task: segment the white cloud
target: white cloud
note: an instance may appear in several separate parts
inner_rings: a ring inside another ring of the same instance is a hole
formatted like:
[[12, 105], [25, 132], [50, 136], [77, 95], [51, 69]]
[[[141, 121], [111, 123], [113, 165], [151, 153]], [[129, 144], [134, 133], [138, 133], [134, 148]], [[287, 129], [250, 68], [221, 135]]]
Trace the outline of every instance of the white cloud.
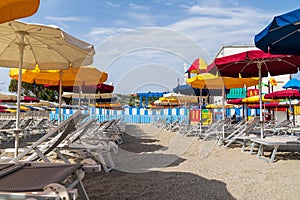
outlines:
[[131, 2], [128, 6], [132, 9], [135, 10], [139, 10], [140, 11], [145, 10], [149, 10], [149, 7], [145, 6], [132, 3]]
[[198, 5], [196, 6], [192, 6], [186, 9], [186, 11], [190, 17], [181, 20], [169, 25], [168, 28], [184, 33], [191, 37], [201, 44], [210, 54], [214, 56], [218, 50], [224, 45], [230, 45], [241, 44], [254, 45], [253, 41], [254, 35], [258, 33], [268, 22], [274, 15], [273, 13], [263, 13], [259, 10], [256, 10], [244, 7], [234, 7], [232, 8], [220, 7], [202, 6]]
[[59, 27], [62, 27], [67, 29], [70, 27], [65, 23], [72, 22], [81, 22], [85, 21], [85, 19], [81, 17], [73, 16], [59, 17], [47, 16], [44, 18], [57, 24], [58, 24]]
[[112, 7], [120, 7], [120, 5], [115, 3], [110, 2], [106, 2], [106, 4]]

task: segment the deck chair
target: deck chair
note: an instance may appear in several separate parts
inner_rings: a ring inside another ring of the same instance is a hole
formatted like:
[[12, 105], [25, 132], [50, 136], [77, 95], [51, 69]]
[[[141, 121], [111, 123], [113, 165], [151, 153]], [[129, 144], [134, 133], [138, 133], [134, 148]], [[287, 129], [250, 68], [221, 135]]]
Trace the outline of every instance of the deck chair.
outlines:
[[277, 135], [281, 134], [285, 134], [291, 129], [292, 121], [288, 120], [283, 120], [283, 121], [274, 126], [273, 124], [273, 126], [265, 127], [264, 130], [265, 133], [274, 134], [272, 135], [279, 134]]
[[228, 142], [225, 146], [225, 147], [229, 147], [232, 143], [236, 142], [240, 139], [244, 139], [244, 136], [248, 137], [250, 132], [252, 132], [254, 129], [259, 123], [259, 117], [254, 117], [249, 121], [234, 131], [229, 135], [225, 138], [224, 138], [223, 142]]
[[[45, 162], [50, 162], [46, 155], [49, 153], [58, 146], [58, 144], [62, 142], [65, 137], [73, 131], [74, 131], [76, 125], [88, 116], [84, 114], [80, 111], [78, 111], [70, 117], [59, 125], [50, 131], [38, 140], [33, 144], [25, 149], [24, 152], [19, 155], [10, 162], [17, 162], [25, 158], [26, 161], [30, 161], [35, 160], [39, 158], [43, 160]], [[44, 145], [40, 145], [45, 142], [48, 142]], [[29, 157], [28, 155], [33, 152]], [[55, 137], [53, 138], [50, 140], [51, 137]], [[24, 157], [28, 156], [27, 158]]]
[[[73, 156], [78, 157], [80, 156], [84, 158], [90, 157], [94, 158], [99, 162], [100, 162], [105, 172], [109, 172], [116, 167], [110, 154], [111, 149], [116, 154], [119, 148], [114, 141], [113, 141], [105, 135], [101, 131], [99, 132], [100, 127], [96, 126], [98, 127], [93, 127], [87, 131], [83, 130], [76, 136], [74, 136], [65, 141], [65, 143], [60, 144], [56, 150], [57, 155], [63, 159], [63, 153], [61, 153], [61, 150], [68, 150], [75, 151], [80, 154], [75, 155], [67, 154]], [[85, 129], [91, 126], [93, 122], [91, 120], [88, 125]], [[105, 127], [105, 123], [101, 125]]]
[[217, 121], [210, 125], [204, 132], [204, 133], [201, 134], [200, 139], [202, 136], [204, 141], [205, 140], [212, 137], [215, 138], [219, 137], [221, 133], [224, 130], [222, 130], [224, 126], [225, 121], [224, 120], [220, 120], [218, 121]]
[[22, 162], [20, 163], [10, 163], [0, 164], [0, 199], [39, 199], [47, 200], [58, 199], [73, 200], [78, 199], [78, 192], [79, 194], [79, 199], [85, 200], [89, 199], [82, 183], [83, 173], [81, 164], [46, 163], [38, 162]]

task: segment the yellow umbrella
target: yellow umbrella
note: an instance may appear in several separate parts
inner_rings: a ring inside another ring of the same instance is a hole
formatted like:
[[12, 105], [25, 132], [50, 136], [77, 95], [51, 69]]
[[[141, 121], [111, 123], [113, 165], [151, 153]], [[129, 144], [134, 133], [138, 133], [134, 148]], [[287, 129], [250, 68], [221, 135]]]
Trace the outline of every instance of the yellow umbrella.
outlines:
[[[41, 84], [60, 85], [59, 98], [59, 111], [61, 108], [61, 102], [62, 86], [73, 86], [94, 85], [101, 84], [107, 80], [108, 74], [97, 69], [97, 68], [90, 66], [82, 66], [78, 68], [72, 68], [64, 70], [40, 70], [36, 65], [35, 69], [31, 70], [23, 69], [22, 72], [22, 82]], [[18, 80], [19, 70], [17, 69], [11, 69], [9, 73], [10, 77], [14, 79]], [[58, 114], [60, 115], [60, 110]], [[61, 119], [61, 116], [58, 118]]]
[[[22, 69], [22, 82], [41, 84], [57, 85], [68, 86], [96, 85], [100, 84], [106, 81], [108, 76], [109, 75], [105, 72], [100, 71], [96, 68], [91, 66], [82, 66], [78, 68], [72, 68], [64, 70], [41, 70], [37, 67], [33, 70]], [[19, 69], [11, 69], [9, 73], [10, 77], [14, 79], [18, 80]]]
[[[222, 77], [216, 76], [212, 74], [208, 73], [203, 73], [188, 79], [187, 82], [190, 85], [194, 88], [198, 88], [201, 89], [206, 88], [211, 89], [222, 89], [222, 92], [223, 100], [225, 95], [224, 93], [224, 89], [227, 88], [227, 89], [234, 88], [242, 88], [245, 86], [249, 87], [258, 84], [259, 80], [258, 78], [240, 78]], [[225, 109], [224, 100], [223, 103], [223, 115], [225, 115]], [[202, 104], [202, 97], [201, 97], [200, 98], [200, 104]], [[200, 96], [201, 96], [201, 92], [201, 90], [200, 91]]]
[[40, 1], [38, 0], [1, 0], [0, 3], [0, 11], [1, 15], [0, 19], [0, 23], [2, 23], [10, 21], [21, 18], [27, 17], [32, 15], [37, 12], [39, 5]]
[[[258, 94], [257, 96], [253, 96], [245, 98], [242, 99], [243, 104], [244, 103], [251, 104], [258, 104], [260, 99]], [[264, 95], [262, 95], [262, 102], [279, 102], [279, 100], [271, 99], [266, 99], [265, 100]]]
[[[205, 106], [205, 108], [210, 109], [214, 109], [223, 108], [223, 105], [211, 104], [209, 104]], [[233, 108], [233, 105], [227, 104], [224, 106], [227, 108]]]
[[215, 75], [208, 73], [203, 73], [188, 79], [187, 82], [190, 85], [194, 88], [198, 88], [203, 89], [203, 88], [214, 89], [221, 89], [225, 87], [228, 89], [233, 88], [243, 88], [244, 86], [248, 87], [252, 86], [257, 85], [259, 81], [258, 78], [241, 78], [223, 77], [215, 76]]

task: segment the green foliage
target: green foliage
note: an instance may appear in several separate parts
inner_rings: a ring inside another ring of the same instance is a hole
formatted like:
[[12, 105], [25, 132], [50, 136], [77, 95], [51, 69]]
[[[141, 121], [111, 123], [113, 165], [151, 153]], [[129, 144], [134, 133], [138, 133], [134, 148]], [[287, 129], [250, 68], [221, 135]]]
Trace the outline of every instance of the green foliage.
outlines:
[[[21, 95], [26, 96], [35, 96], [40, 99], [43, 100], [55, 102], [58, 102], [58, 92], [56, 91], [50, 90], [46, 88], [42, 85], [40, 85], [33, 83], [24, 83], [23, 81], [22, 86]], [[9, 88], [8, 90], [11, 92], [17, 92], [17, 82], [19, 81], [12, 79], [10, 83]]]

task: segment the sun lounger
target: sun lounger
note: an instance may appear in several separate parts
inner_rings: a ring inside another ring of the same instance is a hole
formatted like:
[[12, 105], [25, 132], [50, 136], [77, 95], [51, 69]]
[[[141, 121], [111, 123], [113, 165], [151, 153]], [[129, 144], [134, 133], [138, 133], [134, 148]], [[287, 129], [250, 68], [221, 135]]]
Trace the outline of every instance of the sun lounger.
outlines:
[[[70, 117], [59, 125], [50, 131], [38, 140], [33, 144], [25, 149], [23, 153], [22, 153], [12, 160], [12, 162], [17, 162], [23, 159], [30, 161], [39, 158], [46, 162], [50, 162], [46, 155], [50, 152], [69, 134], [73, 131], [74, 131], [76, 125], [85, 118], [88, 116], [83, 114], [81, 111], [78, 111]], [[32, 155], [26, 158], [25, 157], [29, 155], [30, 153], [34, 153]], [[45, 142], [49, 142], [44, 145], [40, 145]], [[50, 140], [51, 137], [54, 137], [54, 139]]]
[[23, 163], [10, 163], [0, 164], [0, 199], [42, 199], [46, 200], [55, 199], [77, 199], [79, 192], [79, 199], [88, 200], [88, 197], [81, 181], [84, 174], [81, 164], [72, 164], [52, 163], [30, 162]]
[[[96, 122], [88, 122], [89, 126], [85, 125], [87, 131], [82, 130], [80, 134], [74, 137], [74, 136], [64, 142], [60, 144], [56, 150], [56, 153], [63, 158], [63, 154], [65, 153], [60, 150], [69, 150], [78, 152], [80, 154], [71, 155], [71, 153], [67, 154], [75, 157], [80, 157], [84, 158], [91, 157], [95, 158], [99, 162], [100, 162], [105, 172], [109, 172], [116, 167], [115, 166], [110, 154], [111, 149], [115, 153], [117, 153], [118, 147], [114, 141], [111, 141], [111, 139], [101, 131], [101, 127], [92, 127], [92, 123]], [[102, 126], [106, 127], [104, 122]]]
[[[273, 136], [262, 138], [252, 138], [251, 141], [253, 144], [250, 151], [253, 152], [254, 144], [257, 144], [259, 147], [257, 155], [258, 158], [265, 160], [270, 163], [274, 162], [275, 158], [277, 152], [280, 147], [285, 147], [284, 151], [295, 152], [300, 152], [300, 142], [299, 137], [295, 136], [281, 135], [279, 136], [275, 135], [277, 136]], [[272, 153], [270, 158], [269, 159], [265, 157], [264, 156], [264, 148], [265, 148], [268, 147], [272, 149]]]
[[225, 147], [229, 147], [232, 143], [236, 142], [243, 137], [240, 136], [246, 137], [249, 136], [249, 135], [259, 123], [259, 119], [257, 116], [250, 121], [247, 122], [249, 123], [246, 123], [238, 128], [225, 138], [224, 138], [223, 142], [228, 142], [225, 145]]

